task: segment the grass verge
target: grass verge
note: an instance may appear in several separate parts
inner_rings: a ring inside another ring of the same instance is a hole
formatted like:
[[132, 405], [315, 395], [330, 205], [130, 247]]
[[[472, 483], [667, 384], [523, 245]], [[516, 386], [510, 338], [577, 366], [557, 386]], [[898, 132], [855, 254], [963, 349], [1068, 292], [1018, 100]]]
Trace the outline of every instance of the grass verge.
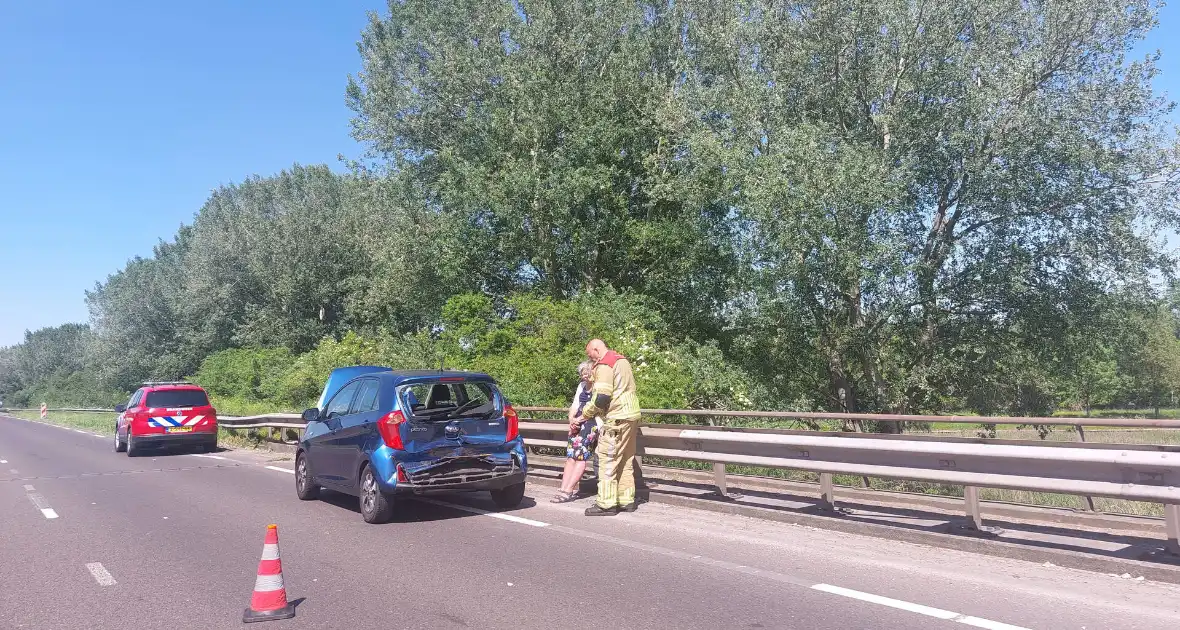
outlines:
[[[50, 412], [44, 422], [93, 432], [113, 437], [115, 418], [114, 412]], [[264, 442], [262, 435], [252, 430], [237, 430], [219, 426], [218, 445], [224, 448], [260, 448]], [[41, 421], [38, 412], [10, 412], [11, 416], [32, 420]]]

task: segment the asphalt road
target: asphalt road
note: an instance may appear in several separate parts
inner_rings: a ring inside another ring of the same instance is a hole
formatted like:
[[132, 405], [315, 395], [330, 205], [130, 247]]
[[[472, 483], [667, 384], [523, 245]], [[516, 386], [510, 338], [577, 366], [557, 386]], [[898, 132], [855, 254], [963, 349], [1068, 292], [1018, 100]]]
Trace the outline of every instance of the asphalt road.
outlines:
[[638, 513], [594, 519], [581, 516], [586, 502], [550, 505], [551, 488], [531, 487], [524, 508], [496, 515], [489, 500], [479, 494], [400, 502], [396, 521], [379, 527], [363, 524], [352, 497], [326, 493], [323, 501], [301, 502], [295, 497], [291, 462], [269, 452], [229, 451], [210, 456], [171, 454], [131, 459], [112, 451], [112, 438], [0, 416], [0, 629], [31, 628], [80, 629], [237, 628], [250, 598], [267, 523], [278, 523], [287, 594], [298, 603], [296, 619], [268, 623], [262, 628], [634, 628], [943, 629], [966, 626], [988, 628], [1175, 629], [1180, 621], [1180, 587], [1013, 561], [661, 505], [644, 504]]

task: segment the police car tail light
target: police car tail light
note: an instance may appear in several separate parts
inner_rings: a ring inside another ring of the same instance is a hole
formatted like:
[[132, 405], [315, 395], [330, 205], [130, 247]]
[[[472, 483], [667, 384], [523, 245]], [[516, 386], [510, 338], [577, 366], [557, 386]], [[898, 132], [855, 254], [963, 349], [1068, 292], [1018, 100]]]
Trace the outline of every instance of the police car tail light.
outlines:
[[511, 441], [516, 439], [519, 435], [519, 418], [517, 413], [511, 405], [506, 405], [504, 411], [504, 416], [506, 423], [506, 441]]
[[404, 414], [400, 411], [394, 411], [382, 417], [378, 422], [378, 430], [386, 446], [393, 449], [404, 450], [404, 446], [400, 432], [400, 425], [406, 421]]

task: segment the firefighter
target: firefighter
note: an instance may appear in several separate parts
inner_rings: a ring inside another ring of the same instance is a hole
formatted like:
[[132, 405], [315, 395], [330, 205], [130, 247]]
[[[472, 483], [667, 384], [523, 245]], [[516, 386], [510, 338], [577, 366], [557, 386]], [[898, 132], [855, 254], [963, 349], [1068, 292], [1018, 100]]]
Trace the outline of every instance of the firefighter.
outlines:
[[594, 339], [586, 345], [586, 354], [594, 363], [592, 398], [583, 411], [583, 421], [592, 421], [599, 417], [603, 420], [596, 450], [599, 462], [598, 471], [598, 492], [595, 505], [585, 511], [586, 516], [612, 516], [621, 511], [632, 512], [636, 510], [635, 483], [633, 464], [638, 434], [639, 406], [631, 365], [625, 357], [608, 348], [602, 340]]

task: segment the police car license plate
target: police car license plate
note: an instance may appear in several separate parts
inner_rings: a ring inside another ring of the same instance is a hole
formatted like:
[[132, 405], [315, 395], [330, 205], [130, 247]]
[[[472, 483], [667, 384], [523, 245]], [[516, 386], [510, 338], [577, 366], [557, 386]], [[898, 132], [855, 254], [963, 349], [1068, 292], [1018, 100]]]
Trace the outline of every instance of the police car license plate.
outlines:
[[170, 427], [166, 428], [166, 433], [178, 433], [191, 432], [193, 428], [189, 427]]

